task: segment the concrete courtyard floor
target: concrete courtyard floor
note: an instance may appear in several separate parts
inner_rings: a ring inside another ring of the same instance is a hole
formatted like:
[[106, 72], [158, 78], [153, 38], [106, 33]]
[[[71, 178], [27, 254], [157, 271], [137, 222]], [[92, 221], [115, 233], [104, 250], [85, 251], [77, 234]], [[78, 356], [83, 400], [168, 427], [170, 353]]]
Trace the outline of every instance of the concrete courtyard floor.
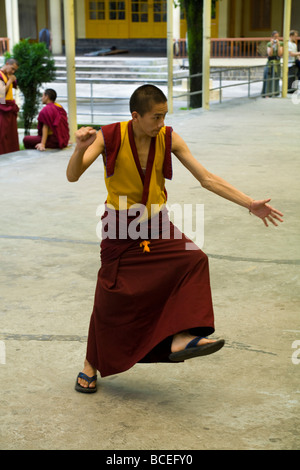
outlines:
[[200, 188], [198, 182], [173, 157], [174, 177], [167, 185], [169, 204], [204, 204], [205, 223], [203, 249], [209, 257], [216, 326], [215, 338], [225, 337], [226, 346], [216, 354], [178, 364], [138, 364], [125, 373], [98, 380], [98, 393], [87, 396], [74, 391], [75, 378], [82, 367], [99, 262], [99, 241], [96, 231], [102, 204], [106, 198], [102, 164], [99, 158], [77, 183], [68, 183], [64, 174], [73, 147], [58, 151], [24, 151], [0, 156], [1, 213], [0, 230], [1, 287], [0, 334], [0, 449], [13, 450], [81, 449], [126, 450], [278, 450], [299, 449], [300, 381], [300, 333], [299, 310], [300, 241], [299, 128], [300, 106], [288, 99], [243, 100], [212, 107], [207, 113], [202, 110], [184, 111], [168, 116], [167, 123], [186, 140], [195, 157], [209, 169], [256, 199], [272, 197], [271, 204], [283, 212], [285, 220], [279, 227], [265, 227], [262, 222], [246, 210]]

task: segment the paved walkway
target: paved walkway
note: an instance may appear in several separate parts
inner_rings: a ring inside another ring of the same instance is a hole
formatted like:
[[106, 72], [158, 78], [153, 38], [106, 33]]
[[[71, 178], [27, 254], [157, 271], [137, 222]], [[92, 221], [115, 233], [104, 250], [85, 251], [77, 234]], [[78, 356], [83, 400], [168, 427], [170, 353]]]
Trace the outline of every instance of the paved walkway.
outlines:
[[257, 199], [271, 196], [273, 205], [285, 213], [285, 222], [279, 227], [265, 228], [262, 222], [243, 209], [204, 190], [174, 158], [174, 180], [167, 185], [170, 204], [181, 203], [204, 204], [205, 215], [204, 250], [209, 256], [216, 323], [215, 337], [225, 337], [227, 346], [214, 355], [180, 364], [140, 364], [125, 373], [99, 380], [99, 391], [90, 397], [74, 392], [75, 378], [82, 366], [99, 260], [99, 241], [96, 234], [98, 206], [106, 199], [100, 158], [77, 183], [68, 183], [64, 173], [73, 148], [60, 151], [25, 151], [0, 157], [1, 213], [0, 236], [1, 277], [0, 344], [0, 449], [107, 449], [112, 450], [299, 449], [300, 354], [299, 303], [300, 254], [299, 249], [299, 121], [300, 105], [293, 105], [290, 99], [258, 99], [241, 101], [214, 107], [208, 112], [197, 110], [174, 113], [167, 121], [187, 142], [193, 153], [205, 166]]

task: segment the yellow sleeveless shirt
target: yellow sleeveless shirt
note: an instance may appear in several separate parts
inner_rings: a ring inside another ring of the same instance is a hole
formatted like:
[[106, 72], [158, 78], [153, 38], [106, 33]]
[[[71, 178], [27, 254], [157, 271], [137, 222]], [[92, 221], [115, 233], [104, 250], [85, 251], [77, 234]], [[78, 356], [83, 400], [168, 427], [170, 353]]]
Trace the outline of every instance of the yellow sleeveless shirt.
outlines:
[[[12, 101], [14, 100], [13, 93], [13, 84], [10, 84], [10, 85], [7, 91], [5, 98], [8, 101]], [[8, 79], [4, 73], [0, 71], [1, 76], [5, 84], [7, 83]]]
[[172, 179], [171, 151], [171, 136], [172, 128], [163, 126], [156, 138], [152, 138], [145, 173], [141, 168], [135, 145], [132, 128], [132, 121], [128, 121], [105, 126], [101, 129], [104, 137], [106, 162], [105, 167], [105, 182], [108, 194], [106, 204], [116, 210], [126, 210], [137, 204], [143, 204], [147, 209], [149, 218], [160, 210], [167, 200], [167, 194], [165, 188], [165, 178]]

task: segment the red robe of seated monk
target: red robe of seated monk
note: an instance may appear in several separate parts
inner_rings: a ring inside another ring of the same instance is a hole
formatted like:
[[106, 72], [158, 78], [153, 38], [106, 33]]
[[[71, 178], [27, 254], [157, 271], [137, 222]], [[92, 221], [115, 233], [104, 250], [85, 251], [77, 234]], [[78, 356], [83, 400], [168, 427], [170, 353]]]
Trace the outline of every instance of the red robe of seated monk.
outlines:
[[67, 114], [63, 107], [57, 103], [48, 103], [41, 110], [38, 117], [38, 136], [25, 136], [23, 141], [26, 149], [34, 149], [37, 144], [41, 142], [43, 125], [47, 125], [50, 131], [45, 146], [47, 148], [63, 148], [67, 146], [69, 141], [69, 130]]

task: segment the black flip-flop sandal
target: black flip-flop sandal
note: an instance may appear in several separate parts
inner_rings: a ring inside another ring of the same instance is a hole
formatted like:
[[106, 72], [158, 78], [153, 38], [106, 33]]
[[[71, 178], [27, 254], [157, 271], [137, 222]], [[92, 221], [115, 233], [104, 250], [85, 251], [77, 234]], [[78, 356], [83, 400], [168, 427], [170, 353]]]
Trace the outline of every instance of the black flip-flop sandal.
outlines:
[[212, 343], [208, 343], [201, 345], [197, 346], [197, 343], [204, 337], [198, 336], [192, 340], [188, 343], [184, 350], [172, 353], [169, 355], [169, 359], [174, 362], [179, 362], [196, 357], [208, 355], [216, 352], [222, 348], [225, 344], [225, 340], [221, 339], [216, 341]]
[[77, 377], [75, 385], [75, 390], [82, 393], [93, 393], [97, 391], [97, 384], [93, 387], [84, 387], [82, 386], [78, 383], [78, 379], [81, 378], [86, 381], [90, 384], [95, 381], [97, 381], [97, 375], [95, 375], [92, 377], [87, 376], [87, 375], [82, 372], [80, 372]]

